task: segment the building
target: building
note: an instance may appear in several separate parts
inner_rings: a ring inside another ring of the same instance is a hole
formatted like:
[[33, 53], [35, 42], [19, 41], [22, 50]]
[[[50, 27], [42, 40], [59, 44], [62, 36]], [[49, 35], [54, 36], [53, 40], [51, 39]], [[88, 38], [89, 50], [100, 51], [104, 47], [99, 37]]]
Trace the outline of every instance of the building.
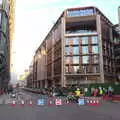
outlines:
[[14, 35], [14, 28], [15, 14], [15, 0], [9, 0], [9, 34], [10, 44], [9, 42], [10, 46], [10, 62], [9, 60], [10, 64], [10, 72], [14, 72], [13, 67], [12, 54], [13, 54], [12, 51], [12, 42], [14, 38], [13, 39]]
[[115, 47], [114, 45], [115, 57], [116, 71], [117, 80], [120, 81], [120, 7], [118, 7], [118, 19], [119, 17], [118, 21], [119, 19], [118, 24], [114, 25], [114, 28], [116, 32], [114, 32], [114, 39]]
[[33, 76], [33, 65], [32, 63], [29, 67], [29, 73], [27, 77], [27, 86], [28, 88], [32, 88]]
[[118, 14], [119, 26], [120, 24], [120, 5], [118, 8]]
[[7, 89], [10, 77], [10, 51], [9, 53], [10, 49], [9, 42], [10, 42], [9, 37], [9, 4], [8, 0], [4, 0], [0, 1], [0, 90], [3, 89]]
[[115, 55], [114, 57], [114, 38], [113, 29], [114, 31], [113, 25], [110, 21], [100, 10], [95, 7], [82, 7], [80, 8], [76, 8], [66, 9], [61, 15], [48, 34], [40, 46], [36, 51], [34, 58], [33, 69], [33, 83], [32, 83], [34, 88], [46, 87], [57, 86], [61, 86], [63, 87], [69, 85], [87, 84], [92, 83], [104, 83], [115, 82], [116, 80]]

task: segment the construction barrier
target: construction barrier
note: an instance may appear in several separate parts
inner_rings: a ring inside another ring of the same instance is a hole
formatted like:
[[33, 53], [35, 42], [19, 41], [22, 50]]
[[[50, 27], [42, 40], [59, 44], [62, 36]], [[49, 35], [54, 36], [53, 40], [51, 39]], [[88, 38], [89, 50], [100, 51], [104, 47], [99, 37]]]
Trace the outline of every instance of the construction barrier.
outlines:
[[[49, 98], [46, 99], [45, 97], [45, 99], [43, 98], [38, 99], [36, 105], [41, 106], [60, 106], [64, 105], [62, 106], [67, 105], [74, 104], [74, 103], [69, 101], [65, 98], [58, 98], [53, 97]], [[100, 97], [81, 97], [78, 99], [78, 103], [76, 104], [80, 105], [85, 106], [83, 105], [90, 106], [99, 106], [101, 103], [102, 98]], [[21, 107], [24, 107], [26, 103], [26, 105], [32, 107], [33, 105], [33, 101], [31, 100], [25, 100], [27, 101], [21, 100], [19, 104]], [[16, 106], [16, 100], [15, 102], [13, 99], [12, 104], [13, 107]]]
[[56, 99], [55, 102], [56, 105], [62, 105], [62, 100], [60, 99]]
[[24, 107], [25, 103], [24, 100], [21, 100], [21, 105], [20, 103], [21, 107]]
[[28, 106], [32, 107], [33, 105], [33, 103], [31, 99], [28, 103]]
[[91, 97], [87, 98], [87, 105], [90, 106], [99, 106], [100, 104], [101, 99], [96, 97]]
[[15, 100], [13, 101], [12, 102], [11, 106], [14, 107], [16, 106], [16, 101]]

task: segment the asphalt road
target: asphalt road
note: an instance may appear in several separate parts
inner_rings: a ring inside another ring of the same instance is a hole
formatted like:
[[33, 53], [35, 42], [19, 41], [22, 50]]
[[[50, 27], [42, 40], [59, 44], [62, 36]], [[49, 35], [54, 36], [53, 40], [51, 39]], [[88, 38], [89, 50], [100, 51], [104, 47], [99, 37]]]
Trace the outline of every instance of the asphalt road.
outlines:
[[[23, 107], [22, 108], [19, 104], [14, 107], [13, 108], [10, 104], [2, 105], [1, 103], [0, 108], [0, 120], [80, 120], [78, 119], [85, 120], [120, 120], [120, 103], [115, 103], [103, 102], [100, 107], [96, 107], [80, 106], [75, 104], [71, 105], [53, 106], [39, 106], [34, 104], [31, 108], [31, 106], [26, 105]], [[20, 100], [22, 99], [26, 100], [31, 99], [37, 99], [41, 96], [35, 94], [22, 91], [18, 94], [17, 100], [12, 98], [8, 95], [1, 96], [0, 99], [1, 100], [7, 101], [9, 103], [13, 100], [15, 100], [19, 103]]]

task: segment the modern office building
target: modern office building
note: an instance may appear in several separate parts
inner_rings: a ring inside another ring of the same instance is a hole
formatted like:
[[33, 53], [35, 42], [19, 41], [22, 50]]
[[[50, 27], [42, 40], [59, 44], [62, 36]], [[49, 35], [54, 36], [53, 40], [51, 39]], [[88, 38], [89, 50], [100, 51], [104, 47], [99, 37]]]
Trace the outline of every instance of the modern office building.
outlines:
[[32, 88], [33, 76], [33, 65], [32, 63], [29, 67], [29, 72], [27, 78], [27, 86], [28, 88]]
[[119, 19], [118, 24], [114, 25], [114, 29], [117, 31], [114, 33], [114, 39], [115, 47], [114, 45], [115, 57], [116, 71], [117, 80], [120, 81], [120, 7], [118, 7], [118, 19], [119, 17], [118, 21]]
[[36, 51], [34, 58], [33, 71], [33, 81], [32, 83], [34, 88], [54, 86], [59, 85], [63, 87], [69, 85], [87, 84], [92, 83], [104, 83], [115, 82], [116, 80], [115, 55], [114, 57], [114, 37], [113, 30], [115, 33], [113, 26], [113, 25], [110, 21], [100, 10], [95, 7], [82, 7], [80, 8], [75, 8], [67, 9], [63, 12], [46, 37], [40, 46]]
[[10, 48], [9, 43], [10, 42], [9, 39], [9, 4], [8, 0], [3, 0], [1, 1], [0, 2], [0, 90], [8, 87], [9, 80], [10, 76], [10, 63], [9, 59], [10, 61], [10, 56], [9, 52]]
[[13, 53], [12, 48], [12, 44], [14, 37], [13, 39], [14, 33], [14, 28], [15, 14], [15, 0], [9, 0], [9, 32], [10, 46], [10, 71], [11, 73], [14, 72], [13, 69], [14, 65], [12, 64], [14, 64], [12, 58]]

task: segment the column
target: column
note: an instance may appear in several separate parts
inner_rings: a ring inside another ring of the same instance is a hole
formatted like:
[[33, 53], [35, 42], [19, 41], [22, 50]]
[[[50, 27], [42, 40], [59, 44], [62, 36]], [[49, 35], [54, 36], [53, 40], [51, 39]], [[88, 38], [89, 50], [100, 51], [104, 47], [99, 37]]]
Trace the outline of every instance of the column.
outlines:
[[62, 54], [61, 59], [61, 86], [64, 87], [65, 87], [64, 73], [65, 68], [64, 59], [64, 55], [66, 54], [64, 54], [65, 40], [65, 17], [62, 17], [61, 20], [61, 44], [62, 42], [61, 47], [61, 56]]
[[102, 43], [103, 45], [102, 41], [102, 37], [101, 33], [102, 35], [101, 30], [101, 22], [100, 15], [97, 15], [96, 19], [97, 17], [96, 21], [97, 19], [97, 25], [96, 23], [97, 27], [98, 38], [99, 46], [99, 56], [100, 54], [99, 59], [100, 63], [99, 61], [100, 65], [100, 77], [101, 81], [100, 82], [104, 83], [104, 70], [103, 66], [104, 68], [103, 63], [103, 54]]

